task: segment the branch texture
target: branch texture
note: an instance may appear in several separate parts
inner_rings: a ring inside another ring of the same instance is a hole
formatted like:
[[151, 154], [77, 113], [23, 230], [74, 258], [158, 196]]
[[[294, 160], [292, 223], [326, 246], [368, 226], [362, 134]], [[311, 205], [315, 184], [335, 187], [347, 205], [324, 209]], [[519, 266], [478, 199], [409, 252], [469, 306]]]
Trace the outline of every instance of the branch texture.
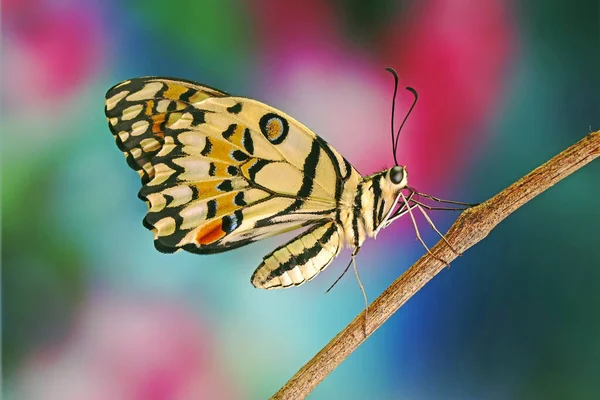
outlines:
[[[365, 315], [364, 310], [305, 365], [274, 395], [271, 399], [300, 399], [306, 396], [353, 351], [409, 299], [447, 265], [438, 259], [450, 262], [458, 256], [442, 239], [430, 251], [433, 255], [426, 253], [397, 279], [369, 306], [366, 326], [367, 336], [363, 328]], [[600, 155], [600, 130], [587, 136], [483, 203], [463, 212], [445, 235], [446, 239], [457, 253], [462, 253], [486, 237], [495, 226], [524, 204]]]

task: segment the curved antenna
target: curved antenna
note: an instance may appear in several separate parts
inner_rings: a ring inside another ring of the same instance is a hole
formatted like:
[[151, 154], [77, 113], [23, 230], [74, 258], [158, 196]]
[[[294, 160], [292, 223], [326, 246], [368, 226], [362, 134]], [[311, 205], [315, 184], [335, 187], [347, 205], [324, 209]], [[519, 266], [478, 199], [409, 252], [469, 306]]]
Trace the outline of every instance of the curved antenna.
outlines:
[[399, 165], [396, 158], [396, 146], [395, 142], [397, 142], [394, 137], [394, 129], [395, 103], [397, 95], [398, 83], [399, 80], [396, 71], [392, 68], [387, 67], [386, 71], [390, 72], [393, 76], [395, 81], [394, 90], [392, 101], [391, 120], [391, 131], [392, 147], [393, 155], [396, 166]]
[[[410, 91], [414, 96], [414, 100], [413, 103], [405, 117], [397, 133], [393, 149], [395, 153], [397, 150], [399, 135], [404, 125], [416, 104], [418, 99], [418, 94], [414, 88], [410, 87], [406, 87], [406, 90]], [[396, 155], [394, 152], [394, 157], [396, 160]]]

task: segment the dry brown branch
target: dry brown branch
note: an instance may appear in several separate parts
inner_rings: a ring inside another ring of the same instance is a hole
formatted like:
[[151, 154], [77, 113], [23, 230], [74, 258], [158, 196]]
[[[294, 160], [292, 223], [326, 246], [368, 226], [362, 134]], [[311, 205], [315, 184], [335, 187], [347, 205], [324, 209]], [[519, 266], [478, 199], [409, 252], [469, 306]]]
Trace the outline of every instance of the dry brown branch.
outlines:
[[[423, 256], [390, 285], [368, 308], [369, 317], [366, 323], [368, 335], [363, 332], [364, 310], [305, 365], [274, 395], [271, 399], [300, 399], [306, 396], [353, 351], [409, 299], [438, 273], [444, 269], [445, 265], [440, 259], [450, 262], [457, 256], [444, 241], [440, 240], [431, 250], [435, 257], [427, 253]], [[462, 253], [486, 237], [495, 226], [524, 204], [600, 155], [600, 130], [587, 136], [483, 203], [463, 212], [445, 235], [446, 239], [455, 250]]]

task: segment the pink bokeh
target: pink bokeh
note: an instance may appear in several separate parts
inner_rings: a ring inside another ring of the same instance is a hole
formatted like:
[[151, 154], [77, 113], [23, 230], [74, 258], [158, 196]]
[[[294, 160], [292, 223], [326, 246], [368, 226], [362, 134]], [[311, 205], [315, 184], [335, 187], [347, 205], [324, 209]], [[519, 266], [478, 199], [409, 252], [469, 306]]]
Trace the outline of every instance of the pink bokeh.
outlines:
[[442, 0], [430, 0], [418, 4], [412, 15], [407, 15], [402, 23], [395, 23], [385, 35], [384, 51], [381, 58], [398, 69], [402, 85], [415, 87], [420, 93], [419, 103], [403, 135], [404, 142], [411, 144], [401, 151], [402, 157], [410, 165], [418, 164], [419, 168], [410, 174], [419, 182], [442, 182], [460, 173], [485, 138], [481, 136], [481, 125], [491, 114], [501, 96], [515, 44], [515, 34], [508, 2], [501, 0], [478, 2]]
[[[275, 106], [282, 108], [331, 141], [363, 173], [368, 174], [392, 165], [390, 133], [390, 102], [393, 79], [382, 69], [389, 66], [399, 71], [401, 86], [414, 86], [420, 94], [420, 100], [400, 139], [399, 162], [408, 166], [412, 183], [420, 187], [452, 185], [459, 179], [471, 156], [484, 141], [481, 126], [490, 115], [494, 105], [501, 97], [506, 70], [510, 64], [515, 34], [508, 3], [501, 0], [478, 2], [435, 0], [417, 3], [403, 14], [404, 19], [399, 23], [397, 18], [376, 40], [371, 53], [343, 39], [337, 10], [333, 5], [313, 0], [300, 4], [260, 0], [253, 16], [259, 37], [263, 76], [260, 86], [265, 88], [267, 100], [279, 102]], [[396, 117], [397, 127], [411, 104], [412, 94], [400, 90]]]
[[231, 383], [222, 373], [211, 347], [212, 340], [210, 336], [187, 311], [174, 304], [151, 301], [132, 301], [121, 299], [98, 299], [83, 307], [76, 321], [74, 329], [61, 345], [40, 350], [31, 354], [20, 371], [16, 391], [20, 398], [49, 400], [58, 399], [110, 399], [157, 400], [215, 398], [223, 399], [234, 398]]
[[3, 81], [3, 101], [10, 107], [36, 106], [53, 107], [77, 93], [78, 88], [89, 83], [90, 78], [101, 70], [104, 58], [104, 48], [99, 17], [100, 13], [92, 3], [86, 4], [73, 1], [55, 2], [40, 0], [28, 0], [24, 1], [6, 0], [2, 2], [2, 29], [4, 38]]

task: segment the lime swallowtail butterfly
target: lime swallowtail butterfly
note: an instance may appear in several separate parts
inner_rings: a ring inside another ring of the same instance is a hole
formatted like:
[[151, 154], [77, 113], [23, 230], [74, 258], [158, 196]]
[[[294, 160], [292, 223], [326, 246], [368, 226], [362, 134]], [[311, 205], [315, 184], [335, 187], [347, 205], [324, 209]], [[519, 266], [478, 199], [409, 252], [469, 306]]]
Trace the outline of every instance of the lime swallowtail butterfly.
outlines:
[[[304, 227], [308, 229], [267, 255], [252, 275], [251, 282], [255, 287], [268, 289], [296, 286], [312, 279], [332, 262], [345, 244], [352, 248], [354, 257], [367, 237], [373, 237], [391, 222], [415, 208], [430, 207], [417, 200], [415, 193], [440, 202], [448, 202], [419, 193], [408, 186], [406, 168], [400, 165], [363, 178], [353, 166], [322, 138], [288, 115], [268, 105], [252, 99], [234, 96], [192, 81], [157, 77], [143, 77], [121, 82], [107, 92], [105, 110], [110, 128], [130, 167], [139, 173], [143, 185], [138, 196], [149, 206], [143, 224], [154, 233], [154, 245], [160, 251], [168, 254], [181, 250], [202, 254], [217, 253], [237, 248], [267, 237]], [[392, 117], [392, 139], [394, 155], [396, 160], [397, 135], [395, 141]]]

